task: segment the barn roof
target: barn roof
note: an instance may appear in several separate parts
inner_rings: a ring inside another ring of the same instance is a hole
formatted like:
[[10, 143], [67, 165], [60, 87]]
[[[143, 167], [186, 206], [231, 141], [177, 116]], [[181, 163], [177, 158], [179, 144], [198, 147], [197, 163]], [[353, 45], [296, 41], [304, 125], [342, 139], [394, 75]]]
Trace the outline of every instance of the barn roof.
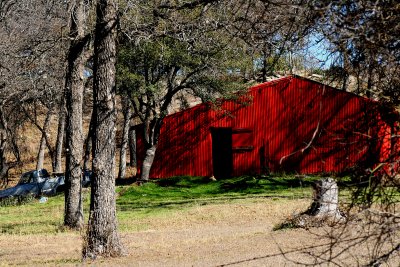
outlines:
[[[344, 91], [315, 80], [302, 76], [296, 74], [292, 74], [292, 75], [281, 77], [262, 83], [261, 83], [248, 87], [244, 93], [249, 93], [253, 91], [261, 90], [266, 89], [270, 86], [276, 84], [286, 81], [290, 81], [293, 79], [298, 79], [303, 80], [329, 88], [331, 90], [350, 95], [364, 100], [365, 101], [370, 101], [376, 103], [380, 102], [379, 101], [364, 97], [351, 92]], [[167, 115], [167, 117], [169, 117], [178, 116], [180, 113], [200, 108], [205, 106], [209, 106], [211, 104], [208, 102], [204, 102], [199, 104], [198, 104], [180, 111]], [[217, 100], [224, 101], [224, 98], [220, 98]]]

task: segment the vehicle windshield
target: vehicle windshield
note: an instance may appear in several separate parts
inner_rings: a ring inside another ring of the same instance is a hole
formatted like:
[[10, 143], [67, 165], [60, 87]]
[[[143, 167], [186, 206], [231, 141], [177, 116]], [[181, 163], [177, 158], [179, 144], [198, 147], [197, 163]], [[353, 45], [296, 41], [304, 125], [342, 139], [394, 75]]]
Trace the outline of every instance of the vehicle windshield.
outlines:
[[26, 173], [22, 175], [20, 179], [19, 184], [26, 184], [31, 182], [31, 172], [27, 173]]

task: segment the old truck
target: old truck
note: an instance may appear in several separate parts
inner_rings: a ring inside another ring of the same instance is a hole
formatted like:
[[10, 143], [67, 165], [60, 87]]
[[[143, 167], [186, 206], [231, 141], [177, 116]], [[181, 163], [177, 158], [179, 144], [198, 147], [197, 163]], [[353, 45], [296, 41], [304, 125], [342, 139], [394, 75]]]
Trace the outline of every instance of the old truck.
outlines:
[[47, 195], [53, 195], [64, 190], [64, 185], [65, 181], [63, 175], [56, 175], [53, 177], [50, 176], [46, 169], [40, 169], [27, 172], [21, 175], [20, 179], [17, 185], [13, 187], [0, 191], [0, 199], [8, 197], [26, 196], [30, 194], [36, 196]]

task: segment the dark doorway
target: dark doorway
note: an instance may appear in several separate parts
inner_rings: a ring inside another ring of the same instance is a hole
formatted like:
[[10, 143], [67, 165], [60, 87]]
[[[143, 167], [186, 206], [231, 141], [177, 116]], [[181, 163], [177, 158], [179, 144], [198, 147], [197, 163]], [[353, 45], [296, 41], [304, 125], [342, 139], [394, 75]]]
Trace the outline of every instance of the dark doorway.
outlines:
[[233, 169], [232, 150], [232, 128], [211, 128], [212, 140], [212, 148], [213, 170], [214, 176], [217, 178], [226, 178], [231, 177]]

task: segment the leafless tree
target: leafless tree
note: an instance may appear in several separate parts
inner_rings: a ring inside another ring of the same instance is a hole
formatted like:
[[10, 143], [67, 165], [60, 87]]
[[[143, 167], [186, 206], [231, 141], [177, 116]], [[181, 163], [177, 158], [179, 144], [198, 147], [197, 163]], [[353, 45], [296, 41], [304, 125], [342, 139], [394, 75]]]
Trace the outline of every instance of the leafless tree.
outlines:
[[83, 138], [82, 120], [83, 114], [83, 97], [85, 82], [85, 64], [89, 57], [90, 53], [89, 45], [90, 43], [90, 29], [88, 33], [89, 24], [87, 20], [91, 6], [90, 1], [82, 0], [70, 2], [71, 6], [70, 31], [69, 36], [71, 40], [68, 55], [68, 63], [65, 86], [67, 114], [66, 115], [67, 122], [66, 141], [66, 161], [65, 182], [66, 186], [65, 195], [65, 209], [64, 224], [72, 228], [79, 229], [83, 227], [82, 179]]
[[43, 124], [43, 127], [41, 128], [42, 136], [39, 143], [39, 146], [37, 158], [36, 170], [38, 170], [43, 169], [44, 165], [44, 160], [46, 145], [47, 142], [45, 141], [49, 139], [48, 133], [51, 120], [52, 116], [52, 110], [48, 110], [46, 116], [45, 120]]
[[308, 9], [309, 19], [312, 24], [317, 41], [326, 43], [331, 57], [329, 61], [342, 70], [339, 74], [338, 79], [351, 76], [355, 79], [354, 91], [365, 96], [390, 102], [396, 105], [398, 104], [399, 69], [398, 64], [399, 52], [398, 37], [400, 30], [397, 22], [400, 7], [393, 1], [378, 2], [374, 1], [345, 1], [323, 2], [311, 1], [308, 5], [304, 5], [303, 9]]
[[122, 135], [121, 142], [120, 155], [119, 166], [118, 179], [120, 179], [125, 178], [126, 172], [126, 157], [129, 141], [129, 136], [130, 122], [132, 118], [132, 109], [129, 98], [124, 97], [122, 101], [123, 101], [122, 106], [124, 118], [123, 123]]
[[65, 127], [65, 117], [66, 111], [65, 102], [65, 98], [63, 95], [60, 100], [58, 116], [58, 120], [57, 135], [53, 162], [54, 162], [54, 170], [52, 170], [56, 173], [62, 173], [62, 163], [63, 147], [64, 143]]
[[117, 231], [114, 169], [115, 167], [115, 123], [116, 119], [115, 100], [115, 80], [117, 30], [118, 18], [118, 8], [117, 1], [111, 0], [98, 0], [96, 8], [96, 25], [94, 47], [94, 118], [95, 120], [93, 126], [94, 133], [93, 138], [93, 177], [91, 185], [91, 194], [90, 215], [86, 243], [84, 244], [83, 255], [84, 258], [95, 258], [98, 256], [116, 256], [121, 255], [123, 251]]
[[[1, 95], [0, 110], [0, 185], [3, 186], [7, 185], [8, 181], [8, 173], [9, 169], [14, 167], [21, 163], [19, 149], [16, 140], [15, 132], [16, 132], [19, 126], [17, 118], [13, 116], [6, 116], [6, 114], [11, 114], [10, 107], [12, 110], [14, 98], [12, 94], [8, 96]], [[10, 151], [13, 156], [14, 160], [10, 160]]]
[[[1, 1], [0, 33], [2, 37], [1, 50], [0, 74], [4, 104], [8, 108], [3, 109], [7, 122], [8, 127], [15, 125], [22, 126], [25, 122], [35, 120], [46, 117], [47, 111], [52, 110], [59, 100], [61, 86], [60, 82], [64, 73], [62, 40], [63, 36], [64, 16], [63, 12], [64, 4], [54, 1], [43, 1], [28, 0], [24, 1]], [[8, 130], [8, 148], [20, 146], [19, 133], [19, 127]], [[49, 141], [49, 137], [45, 135], [46, 143], [51, 155], [52, 146]], [[30, 111], [27, 119], [25, 111]], [[14, 116], [17, 111], [20, 116]], [[19, 121], [13, 121], [14, 117]]]

